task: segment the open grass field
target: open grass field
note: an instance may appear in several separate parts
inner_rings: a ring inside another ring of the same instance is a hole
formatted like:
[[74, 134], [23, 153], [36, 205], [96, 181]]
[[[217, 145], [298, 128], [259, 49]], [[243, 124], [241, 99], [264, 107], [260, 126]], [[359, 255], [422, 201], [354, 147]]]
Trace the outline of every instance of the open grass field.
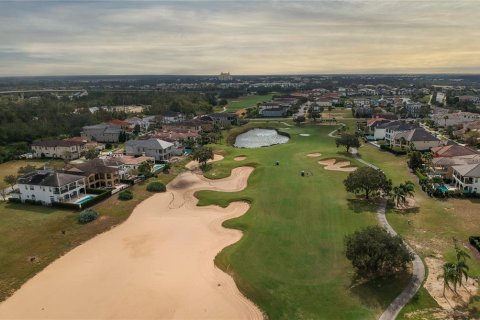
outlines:
[[[0, 201], [0, 258], [0, 301], [5, 299], [25, 282], [53, 261], [70, 250], [98, 234], [108, 230], [128, 218], [136, 205], [151, 195], [145, 188], [145, 183], [133, 186], [130, 190], [134, 193], [134, 199], [127, 201], [120, 201], [115, 195], [98, 204], [93, 207], [100, 215], [96, 221], [85, 225], [77, 224], [77, 212], [61, 210], [42, 206], [7, 203]], [[170, 174], [160, 174], [157, 180], [167, 183], [174, 178], [183, 167], [186, 162], [181, 162], [173, 166]], [[14, 168], [16, 164], [8, 166]]]
[[269, 94], [265, 95], [255, 95], [245, 96], [234, 99], [228, 99], [227, 110], [227, 112], [235, 112], [240, 109], [252, 107], [257, 105], [257, 103], [267, 102], [271, 100], [273, 95], [274, 94]]
[[10, 161], [0, 164], [0, 188], [5, 188], [9, 186], [3, 181], [5, 176], [10, 175], [18, 175], [18, 169], [25, 166], [30, 165], [37, 167], [40, 167], [44, 165], [52, 166], [55, 168], [63, 167], [64, 163], [62, 160], [13, 160], [15, 161]]
[[[402, 275], [395, 279], [379, 280], [358, 285], [352, 281], [353, 271], [349, 262], [344, 255], [344, 236], [364, 226], [376, 224], [375, 212], [376, 204], [359, 201], [344, 191], [343, 181], [348, 173], [325, 170], [316, 162], [320, 159], [341, 157], [332, 139], [326, 135], [335, 128], [331, 126], [305, 126], [282, 129], [291, 135], [291, 140], [288, 144], [258, 149], [238, 149], [223, 145], [217, 147], [224, 149], [225, 160], [214, 164], [207, 174], [211, 179], [228, 175], [234, 166], [251, 165], [256, 167], [245, 190], [237, 193], [197, 192], [201, 205], [216, 204], [223, 206], [234, 200], [245, 200], [251, 203], [251, 208], [244, 216], [225, 222], [226, 226], [242, 230], [246, 233], [239, 242], [223, 250], [216, 258], [217, 265], [234, 276], [240, 289], [264, 310], [271, 319], [375, 319], [401, 290], [409, 279], [408, 275]], [[323, 153], [319, 159], [305, 156], [313, 151]], [[238, 162], [232, 159], [242, 154], [248, 159]], [[286, 125], [273, 121], [268, 125], [282, 127]], [[300, 177], [300, 170], [305, 170], [307, 177]], [[249, 126], [267, 126], [259, 122]], [[309, 137], [301, 137], [298, 133], [308, 133]], [[278, 159], [280, 166], [273, 166]]]

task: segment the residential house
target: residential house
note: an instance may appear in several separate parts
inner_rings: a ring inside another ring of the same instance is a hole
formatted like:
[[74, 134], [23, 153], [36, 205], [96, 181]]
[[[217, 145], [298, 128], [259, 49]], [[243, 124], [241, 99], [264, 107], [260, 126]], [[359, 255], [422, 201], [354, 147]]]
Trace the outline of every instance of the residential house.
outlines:
[[34, 142], [31, 146], [33, 157], [38, 158], [61, 158], [67, 160], [77, 159], [81, 156], [88, 150], [84, 141], [70, 141], [54, 139], [52, 140], [46, 140]]
[[126, 173], [123, 167], [123, 163], [116, 159], [101, 159], [97, 158], [83, 163], [69, 164], [64, 167], [62, 171], [69, 174], [79, 175], [85, 177], [87, 188], [95, 189], [96, 188], [112, 188], [120, 183], [120, 179], [124, 178]]
[[472, 148], [467, 146], [463, 146], [458, 144], [450, 144], [448, 145], [435, 147], [431, 149], [432, 154], [434, 158], [441, 157], [459, 157], [479, 154], [479, 152]]
[[28, 200], [33, 201], [40, 202], [44, 205], [51, 205], [56, 202], [68, 202], [78, 198], [82, 194], [86, 194], [85, 182], [85, 178], [82, 176], [59, 172], [49, 169], [41, 169], [26, 174], [18, 178], [17, 183], [18, 189], [11, 193], [11, 197], [18, 199], [23, 202]]
[[130, 140], [126, 142], [126, 154], [135, 156], [138, 155], [142, 155], [152, 157], [157, 161], [165, 161], [170, 159], [172, 155], [174, 146], [172, 143], [159, 139], [151, 138], [146, 140]]
[[185, 115], [179, 112], [169, 111], [163, 111], [165, 112], [161, 112], [162, 119], [162, 123], [164, 124], [177, 123], [185, 120], [186, 119]]
[[119, 157], [115, 157], [115, 159], [121, 162], [126, 169], [126, 170], [129, 174], [133, 170], [138, 170], [138, 167], [144, 163], [148, 162], [150, 163], [154, 163], [155, 161], [156, 160], [152, 157], [146, 156], [133, 156], [123, 155]]
[[400, 131], [394, 134], [392, 139], [391, 146], [395, 147], [399, 147], [404, 149], [408, 147], [420, 151], [426, 151], [432, 148], [437, 147], [442, 143], [439, 139], [423, 128], [417, 128], [407, 131]]
[[456, 166], [463, 165], [480, 163], [480, 154], [472, 154], [468, 155], [449, 157], [439, 157], [433, 158], [430, 165], [430, 169], [433, 174], [438, 175], [444, 178], [449, 179], [453, 179], [453, 167]]
[[393, 121], [380, 117], [376, 117], [378, 118], [372, 118], [367, 120], [367, 123], [365, 129], [365, 134], [370, 135], [374, 135], [376, 127], [382, 124], [384, 124], [392, 122]]
[[413, 118], [417, 118], [421, 116], [422, 107], [423, 107], [422, 103], [418, 102], [409, 102], [405, 104], [406, 113], [407, 117]]
[[280, 107], [262, 108], [260, 108], [259, 111], [259, 115], [261, 115], [263, 117], [283, 117], [287, 116], [288, 110], [290, 108], [286, 107], [282, 107], [278, 106]]
[[87, 126], [83, 126], [81, 136], [87, 138], [88, 140], [100, 142], [111, 143], [119, 142], [120, 136], [125, 133], [125, 129], [121, 127], [114, 124], [108, 123], [104, 123], [95, 125]]
[[172, 152], [173, 155], [178, 156], [183, 155], [185, 151], [184, 141], [187, 140], [195, 141], [201, 136], [197, 130], [191, 129], [172, 128], [169, 130], [158, 130], [153, 133], [148, 137], [162, 140], [173, 143], [173, 147]]
[[462, 125], [463, 123], [472, 122], [470, 121], [480, 120], [480, 114], [473, 113], [469, 112], [457, 112], [455, 113], [439, 113], [432, 115], [432, 119], [436, 126], [442, 127], [446, 127]]
[[379, 129], [380, 130], [384, 128], [385, 130], [385, 140], [389, 145], [393, 145], [394, 143], [394, 136], [401, 132], [404, 132], [409, 131], [418, 127], [418, 126], [414, 125], [401, 121], [394, 121], [392, 122], [377, 126], [375, 130]]
[[469, 164], [463, 165], [453, 166], [453, 183], [456, 187], [465, 192], [474, 193], [478, 193], [480, 190], [480, 162], [475, 164]]

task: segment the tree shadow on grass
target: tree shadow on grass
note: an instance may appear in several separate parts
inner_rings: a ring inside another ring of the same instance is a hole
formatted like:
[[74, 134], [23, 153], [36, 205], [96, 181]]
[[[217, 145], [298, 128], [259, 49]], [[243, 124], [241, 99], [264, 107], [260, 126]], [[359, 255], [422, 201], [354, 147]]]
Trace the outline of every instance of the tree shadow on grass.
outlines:
[[379, 277], [367, 280], [363, 280], [353, 277], [350, 289], [351, 293], [359, 299], [363, 305], [369, 306], [369, 308], [385, 310], [394, 299], [400, 294], [410, 281], [411, 275], [408, 271], [404, 271], [391, 276]]
[[371, 200], [367, 200], [362, 196], [357, 196], [356, 198], [352, 199], [347, 199], [347, 202], [349, 209], [356, 213], [373, 212], [373, 213], [377, 211], [379, 204], [378, 200], [377, 199]]

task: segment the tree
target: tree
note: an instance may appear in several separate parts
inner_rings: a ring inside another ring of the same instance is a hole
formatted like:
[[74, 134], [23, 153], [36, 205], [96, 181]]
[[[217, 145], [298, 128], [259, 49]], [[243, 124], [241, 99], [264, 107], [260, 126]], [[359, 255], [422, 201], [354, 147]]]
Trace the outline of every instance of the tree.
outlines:
[[344, 184], [348, 192], [359, 193], [364, 193], [366, 198], [369, 199], [369, 196], [373, 193], [378, 193], [382, 192], [387, 195], [389, 194], [392, 188], [392, 183], [381, 170], [368, 167], [361, 167], [353, 172], [349, 174], [346, 180], [344, 180]]
[[475, 147], [479, 144], [480, 134], [480, 133], [476, 132], [477, 131], [472, 131], [465, 135], [465, 141], [468, 146]]
[[167, 162], [167, 164], [166, 162], [162, 170], [163, 173], [168, 174], [171, 168], [171, 164]]
[[229, 102], [225, 99], [221, 99], [220, 101], [219, 99], [218, 105], [222, 107], [227, 105], [228, 103]]
[[16, 176], [12, 175], [8, 175], [4, 177], [3, 181], [9, 185], [10, 185], [11, 189], [13, 190], [14, 187], [17, 181], [17, 180]]
[[23, 166], [18, 169], [17, 173], [21, 175], [32, 172], [36, 170], [35, 166], [31, 165], [25, 165], [27, 166]]
[[198, 148], [193, 152], [192, 157], [194, 160], [198, 161], [202, 170], [205, 169], [208, 160], [213, 159], [214, 159], [214, 156], [213, 149], [209, 147], [205, 147], [203, 146], [199, 148]]
[[134, 134], [137, 135], [140, 133], [141, 128], [139, 124], [135, 124], [133, 131]]
[[419, 168], [423, 168], [422, 167], [424, 164], [421, 152], [417, 151], [413, 151], [408, 154], [408, 159], [407, 163], [409, 167], [410, 168], [414, 171]]
[[394, 273], [401, 270], [405, 270], [410, 262], [413, 261], [413, 255], [408, 249], [399, 235], [392, 235], [382, 228], [378, 226], [369, 226], [352, 234], [345, 237], [346, 251], [346, 258], [350, 260], [358, 275], [362, 277], [374, 277], [380, 275], [386, 275]]
[[305, 120], [305, 116], [301, 115], [299, 116], [297, 116], [293, 119], [296, 124], [299, 125], [303, 122], [305, 122], [306, 118]]
[[150, 162], [146, 161], [142, 163], [138, 166], [138, 171], [140, 175], [148, 176], [151, 174], [152, 170], [152, 166]]
[[[438, 277], [443, 278], [444, 282], [443, 294], [445, 295], [445, 289], [448, 288], [457, 294], [457, 286], [462, 286], [463, 282], [463, 278], [468, 281], [469, 275], [468, 276], [469, 267], [466, 261], [470, 259], [470, 255], [462, 248], [458, 246], [458, 241], [454, 238], [454, 245], [456, 253], [456, 262], [446, 262], [443, 267], [443, 274]], [[451, 285], [453, 285], [453, 290], [451, 286]]]
[[340, 146], [345, 146], [347, 153], [351, 147], [355, 147], [356, 148], [360, 147], [360, 143], [359, 139], [355, 135], [347, 133], [342, 133], [340, 137], [336, 138], [336, 140], [335, 140], [337, 148]]
[[98, 156], [99, 152], [95, 149], [89, 149], [85, 154], [85, 158], [89, 160], [94, 159]]
[[410, 181], [406, 181], [405, 183], [401, 183], [399, 186], [395, 186], [393, 189], [392, 196], [393, 201], [397, 204], [397, 206], [401, 205], [405, 205], [407, 202], [407, 196], [414, 197], [414, 183]]

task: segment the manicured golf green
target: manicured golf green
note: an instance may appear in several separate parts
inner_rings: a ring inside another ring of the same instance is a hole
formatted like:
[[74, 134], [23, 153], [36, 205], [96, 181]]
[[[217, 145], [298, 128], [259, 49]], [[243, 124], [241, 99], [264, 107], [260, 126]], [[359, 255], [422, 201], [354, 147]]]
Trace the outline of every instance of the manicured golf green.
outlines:
[[273, 95], [274, 94], [269, 94], [265, 95], [255, 95], [245, 96], [234, 99], [228, 99], [227, 112], [234, 112], [240, 109], [246, 108], [253, 107], [257, 105], [257, 103], [267, 102], [271, 100]]
[[[409, 279], [407, 275], [402, 275], [395, 279], [379, 280], [352, 287], [353, 270], [344, 255], [344, 236], [364, 226], [376, 224], [375, 211], [376, 205], [357, 201], [354, 196], [345, 192], [343, 182], [348, 173], [325, 170], [316, 162], [320, 159], [344, 157], [335, 146], [333, 139], [326, 135], [336, 127], [328, 126], [312, 126], [296, 127], [281, 130], [292, 135], [288, 144], [256, 149], [238, 149], [223, 145], [218, 147], [225, 150], [225, 160], [214, 164], [206, 175], [213, 178], [229, 175], [231, 168], [242, 165], [253, 165], [257, 168], [250, 177], [247, 189], [237, 193], [223, 193], [204, 191], [197, 193], [201, 205], [214, 204], [225, 206], [232, 200], [245, 200], [251, 202], [251, 208], [244, 216], [225, 222], [226, 226], [243, 230], [245, 234], [239, 242], [223, 250], [217, 257], [216, 264], [234, 276], [240, 289], [264, 310], [270, 319], [375, 319], [401, 290]], [[305, 156], [313, 151], [323, 153], [319, 159]], [[232, 159], [240, 155], [248, 156], [246, 160], [238, 162]], [[269, 125], [285, 128], [284, 124], [273, 121]], [[255, 123], [250, 126], [266, 126], [266, 123]], [[306, 174], [305, 178], [299, 174], [303, 169]], [[299, 133], [308, 133], [308, 137], [300, 136]], [[279, 167], [273, 164], [279, 160]]]

